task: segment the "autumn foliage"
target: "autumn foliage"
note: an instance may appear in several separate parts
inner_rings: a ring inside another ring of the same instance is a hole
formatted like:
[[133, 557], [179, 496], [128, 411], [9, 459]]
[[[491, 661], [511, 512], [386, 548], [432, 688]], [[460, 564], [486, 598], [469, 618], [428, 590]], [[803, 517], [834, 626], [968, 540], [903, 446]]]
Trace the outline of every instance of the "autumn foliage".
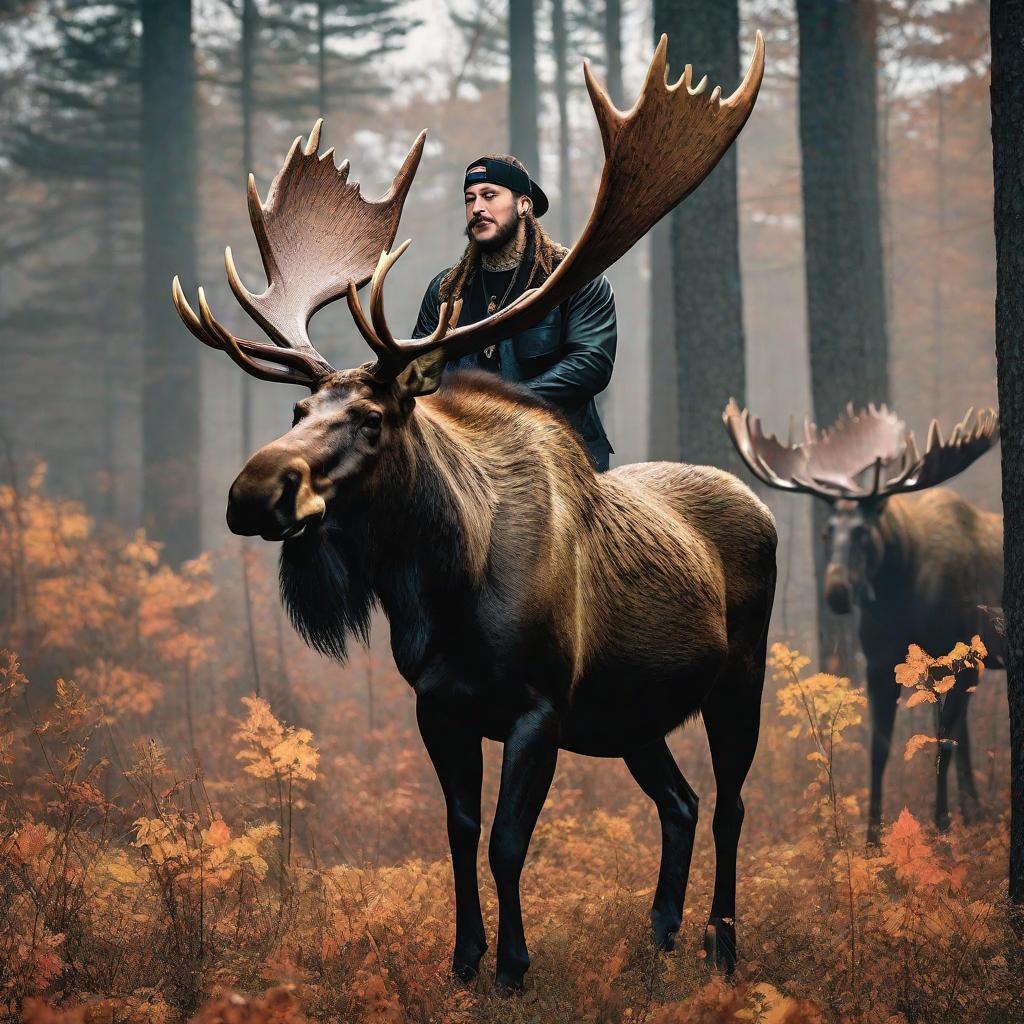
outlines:
[[[486, 972], [468, 989], [449, 978], [453, 908], [443, 802], [415, 729], [412, 697], [387, 655], [385, 629], [343, 669], [304, 649], [279, 613], [269, 564], [235, 546], [172, 571], [148, 539], [100, 530], [76, 505], [43, 497], [41, 470], [24, 493], [0, 492], [0, 1019], [43, 1024], [128, 1021], [263, 1024], [442, 1021], [645, 1021], [653, 1024], [1010, 1021], [1020, 1013], [1021, 949], [1005, 923], [1006, 785], [1002, 674], [985, 672], [974, 702], [975, 766], [989, 811], [982, 823], [938, 834], [926, 825], [934, 779], [929, 759], [898, 760], [889, 777], [889, 824], [879, 851], [864, 847], [866, 703], [862, 690], [845, 678], [810, 672], [808, 659], [780, 642], [772, 647], [758, 756], [743, 796], [747, 807], [738, 874], [740, 967], [733, 982], [709, 974], [698, 951], [713, 882], [713, 779], [699, 722], [671, 739], [682, 769], [703, 800], [682, 934], [672, 955], [653, 949], [647, 919], [661, 851], [656, 815], [621, 764], [563, 756], [523, 877], [524, 912], [533, 961], [525, 994], [510, 1001], [494, 992]], [[986, 653], [976, 638], [939, 658], [912, 649], [893, 677], [906, 688], [901, 727], [912, 737], [934, 735], [930, 718], [951, 673], [983, 663]], [[482, 856], [482, 898], [490, 941], [497, 924], [493, 888]], [[498, 747], [487, 744], [484, 808], [493, 807]]]

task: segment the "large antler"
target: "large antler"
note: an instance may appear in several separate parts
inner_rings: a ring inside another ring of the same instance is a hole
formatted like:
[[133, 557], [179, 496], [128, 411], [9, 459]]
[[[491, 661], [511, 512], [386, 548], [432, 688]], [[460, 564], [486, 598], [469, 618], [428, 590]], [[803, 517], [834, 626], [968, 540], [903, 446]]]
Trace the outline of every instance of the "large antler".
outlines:
[[485, 320], [449, 331], [448, 324], [457, 318], [457, 311], [442, 307], [438, 328], [430, 337], [414, 341], [397, 341], [389, 332], [383, 310], [383, 280], [408, 243], [392, 253], [384, 252], [372, 279], [369, 324], [362, 311], [354, 284], [348, 288], [349, 305], [361, 333], [378, 355], [378, 376], [393, 376], [419, 356], [443, 346], [447, 358], [456, 358], [527, 329], [620, 258], [662, 217], [694, 190], [718, 163], [749, 117], [764, 73], [764, 42], [758, 31], [751, 63], [739, 88], [728, 99], [722, 99], [720, 86], [705, 95], [706, 76], [693, 88], [690, 64], [676, 83], [667, 84], [667, 37], [663, 35], [654, 55], [638, 100], [627, 113], [618, 110], [584, 64], [585, 79], [600, 127], [605, 154], [604, 170], [593, 210], [585, 230], [564, 260], [541, 287], [527, 291], [514, 303]]
[[813, 494], [831, 501], [841, 498], [863, 500], [932, 487], [960, 473], [994, 444], [998, 436], [998, 416], [991, 410], [982, 410], [975, 416], [972, 408], [944, 442], [937, 420], [931, 422], [924, 456], [919, 453], [914, 435], [893, 411], [872, 405], [857, 414], [851, 404], [830, 429], [820, 431], [807, 419], [804, 424], [804, 442], [782, 444], [774, 435], [764, 434], [759, 420], [731, 399], [722, 417], [738, 453], [754, 475], [764, 483], [781, 490]]
[[319, 308], [369, 281], [381, 253], [393, 243], [404, 203], [421, 156], [426, 134], [420, 133], [387, 194], [375, 203], [362, 199], [358, 182], [348, 182], [349, 161], [336, 168], [332, 148], [322, 155], [318, 153], [322, 119], [317, 121], [304, 148], [297, 136], [263, 203], [251, 173], [248, 180], [248, 210], [269, 285], [259, 296], [250, 292], [239, 278], [229, 246], [224, 253], [229, 284], [240, 304], [271, 338], [274, 345], [238, 339], [214, 318], [200, 287], [198, 317], [186, 300], [176, 277], [172, 287], [173, 301], [186, 327], [204, 344], [227, 352], [242, 368], [263, 379], [313, 386], [333, 368], [314, 348], [308, 337], [308, 321]]

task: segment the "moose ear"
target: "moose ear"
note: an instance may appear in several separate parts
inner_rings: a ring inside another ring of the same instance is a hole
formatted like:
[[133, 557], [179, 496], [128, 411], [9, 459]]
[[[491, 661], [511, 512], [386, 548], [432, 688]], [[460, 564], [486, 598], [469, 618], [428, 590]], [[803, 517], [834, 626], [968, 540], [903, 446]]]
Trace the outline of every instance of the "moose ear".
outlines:
[[432, 394], [439, 388], [446, 362], [444, 348], [438, 348], [421, 356], [409, 364], [398, 380], [400, 390], [404, 398], [413, 398]]

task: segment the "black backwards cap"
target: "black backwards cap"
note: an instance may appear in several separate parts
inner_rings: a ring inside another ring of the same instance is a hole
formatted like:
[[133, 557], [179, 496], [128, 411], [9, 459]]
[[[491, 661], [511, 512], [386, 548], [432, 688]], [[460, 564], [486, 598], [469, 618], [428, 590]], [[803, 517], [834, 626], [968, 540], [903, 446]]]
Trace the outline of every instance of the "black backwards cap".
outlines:
[[[534, 216], [541, 217], [549, 208], [548, 198], [538, 184], [523, 170], [504, 160], [482, 157], [468, 164], [463, 188], [482, 182], [488, 182], [506, 187], [513, 191], [527, 196], [532, 200]], [[484, 171], [471, 172], [470, 168], [485, 167]]]

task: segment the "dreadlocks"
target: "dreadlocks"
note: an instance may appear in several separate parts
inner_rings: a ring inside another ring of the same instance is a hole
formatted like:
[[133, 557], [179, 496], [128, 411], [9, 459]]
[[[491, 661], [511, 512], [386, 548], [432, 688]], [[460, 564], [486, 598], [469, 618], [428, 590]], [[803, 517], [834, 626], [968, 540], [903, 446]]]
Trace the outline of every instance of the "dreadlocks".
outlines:
[[[541, 285], [567, 254], [569, 250], [551, 239], [542, 228], [531, 207], [524, 218], [525, 240], [523, 260], [531, 270], [524, 289]], [[473, 277], [480, 253], [478, 244], [471, 237], [463, 255], [445, 276], [440, 284], [440, 301], [449, 302], [463, 296]], [[488, 154], [482, 159], [493, 159], [507, 162], [526, 172], [525, 166], [516, 158], [506, 154]], [[520, 193], [512, 193], [517, 200]]]

